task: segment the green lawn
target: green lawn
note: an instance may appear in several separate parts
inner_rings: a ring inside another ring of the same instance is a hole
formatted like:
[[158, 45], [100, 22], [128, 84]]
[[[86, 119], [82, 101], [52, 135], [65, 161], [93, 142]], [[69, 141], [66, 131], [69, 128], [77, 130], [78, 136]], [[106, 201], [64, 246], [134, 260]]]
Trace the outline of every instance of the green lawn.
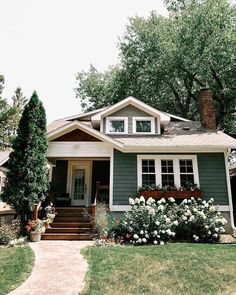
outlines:
[[0, 247], [0, 295], [4, 295], [15, 289], [17, 287], [23, 282], [24, 282], [31, 272], [34, 264], [34, 254], [32, 250], [31, 250], [29, 246], [21, 246], [23, 247], [17, 246], [19, 247]]
[[93, 247], [85, 249], [83, 253], [88, 260], [90, 266], [90, 270], [87, 274], [87, 290], [81, 294], [85, 295], [117, 295], [123, 294], [127, 295], [136, 294], [161, 295], [179, 295], [222, 294], [236, 294], [236, 245], [185, 244], [174, 243], [163, 246], [121, 247]]

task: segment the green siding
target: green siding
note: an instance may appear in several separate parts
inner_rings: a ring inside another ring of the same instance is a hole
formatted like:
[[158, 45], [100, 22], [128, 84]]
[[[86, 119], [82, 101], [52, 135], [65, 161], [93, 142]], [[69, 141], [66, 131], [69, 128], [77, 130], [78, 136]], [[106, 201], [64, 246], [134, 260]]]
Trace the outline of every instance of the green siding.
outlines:
[[205, 199], [214, 198], [217, 204], [224, 205], [228, 205], [228, 196], [226, 179], [224, 153], [211, 153], [205, 154], [197, 154], [198, 160], [199, 177], [200, 185], [201, 189], [203, 193]]
[[137, 154], [125, 154], [118, 151], [114, 150], [114, 172], [113, 170], [114, 175], [113, 180], [113, 205], [124, 205], [128, 204], [129, 197], [133, 197], [137, 192]]
[[[224, 153], [197, 153], [198, 167], [200, 186], [203, 193], [204, 199], [214, 198], [216, 203], [222, 205], [228, 205], [228, 198], [226, 178], [225, 170]], [[114, 166], [113, 189], [113, 205], [128, 205], [128, 199], [136, 194], [137, 190], [137, 153], [131, 153], [127, 154], [114, 150]], [[192, 153], [187, 153], [192, 155]]]
[[66, 191], [67, 179], [67, 175], [68, 161], [64, 160], [57, 160], [56, 163], [56, 167], [53, 167], [52, 176], [52, 188], [55, 192], [56, 194], [60, 195], [65, 193]]

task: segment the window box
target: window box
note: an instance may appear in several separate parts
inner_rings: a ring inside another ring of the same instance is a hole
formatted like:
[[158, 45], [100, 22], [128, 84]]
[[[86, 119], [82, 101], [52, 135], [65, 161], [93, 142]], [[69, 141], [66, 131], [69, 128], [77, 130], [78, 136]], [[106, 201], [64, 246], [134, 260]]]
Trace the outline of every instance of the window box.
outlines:
[[162, 193], [161, 191], [157, 191], [153, 190], [154, 191], [143, 191], [138, 193], [139, 196], [143, 196], [144, 198], [148, 198], [153, 197], [151, 198], [155, 199], [161, 198], [161, 193]]

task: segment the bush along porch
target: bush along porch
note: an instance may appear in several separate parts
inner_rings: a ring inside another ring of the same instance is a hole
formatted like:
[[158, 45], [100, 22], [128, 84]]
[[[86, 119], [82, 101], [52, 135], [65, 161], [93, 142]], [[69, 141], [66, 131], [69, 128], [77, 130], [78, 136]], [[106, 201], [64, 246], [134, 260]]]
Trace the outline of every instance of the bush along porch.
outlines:
[[228, 221], [221, 215], [213, 199], [207, 201], [193, 198], [185, 199], [179, 204], [176, 203], [174, 198], [156, 200], [152, 198], [146, 199], [142, 196], [139, 198], [129, 199], [131, 210], [124, 213], [124, 216], [120, 219], [115, 220], [104, 211], [100, 212], [97, 219], [98, 238], [97, 245], [108, 245], [117, 241], [123, 244], [142, 245], [152, 244], [155, 245], [163, 245], [168, 242], [179, 241], [215, 243], [219, 241], [221, 234], [225, 233], [224, 227]]

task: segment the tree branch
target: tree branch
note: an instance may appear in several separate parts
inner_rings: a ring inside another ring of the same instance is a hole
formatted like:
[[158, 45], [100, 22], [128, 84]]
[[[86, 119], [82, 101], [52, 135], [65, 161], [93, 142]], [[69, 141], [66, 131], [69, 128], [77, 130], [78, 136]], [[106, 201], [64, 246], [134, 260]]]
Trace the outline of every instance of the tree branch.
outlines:
[[175, 88], [173, 84], [170, 82], [166, 81], [166, 83], [170, 88], [172, 91], [174, 95], [178, 105], [180, 109], [181, 115], [183, 116], [187, 115], [185, 113], [184, 107], [183, 109], [183, 104], [182, 104], [180, 96], [178, 92]]
[[197, 82], [196, 83], [202, 87], [205, 87], [206, 85], [200, 81], [200, 80], [196, 78], [196, 74], [193, 74], [188, 70], [183, 67], [181, 67], [182, 70], [187, 73], [189, 77], [193, 79], [193, 81]]

